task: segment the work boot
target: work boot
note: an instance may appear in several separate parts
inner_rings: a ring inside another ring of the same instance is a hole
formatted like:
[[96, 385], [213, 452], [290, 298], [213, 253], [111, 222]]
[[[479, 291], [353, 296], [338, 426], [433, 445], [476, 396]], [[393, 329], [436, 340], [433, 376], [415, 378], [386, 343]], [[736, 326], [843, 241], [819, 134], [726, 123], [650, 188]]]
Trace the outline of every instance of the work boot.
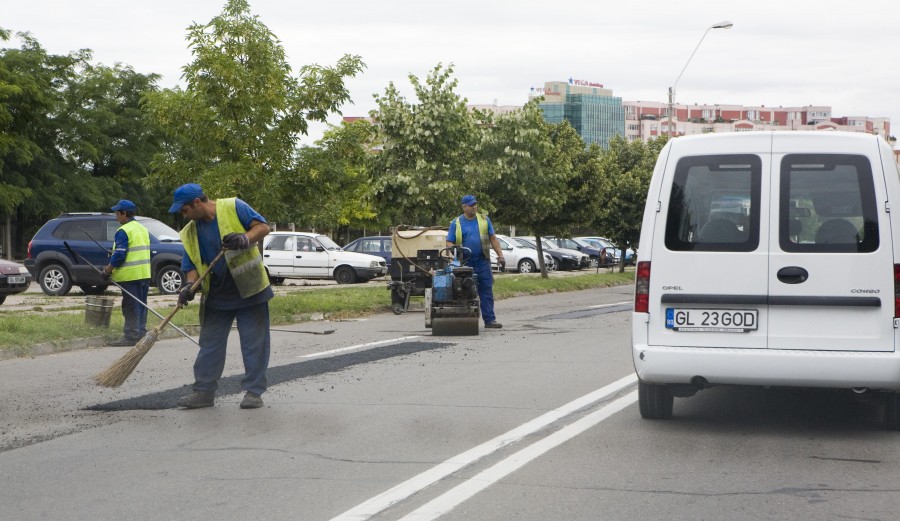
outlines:
[[240, 404], [240, 409], [252, 409], [259, 408], [263, 406], [263, 401], [259, 394], [248, 391], [245, 395], [243, 399]]
[[133, 346], [137, 344], [140, 339], [131, 339], [124, 337], [122, 337], [117, 339], [106, 342], [105, 346], [114, 346], [118, 347]]
[[215, 392], [201, 392], [195, 391], [190, 394], [183, 396], [177, 400], [177, 406], [189, 409], [205, 408], [214, 406]]
[[485, 328], [496, 329], [502, 328], [502, 324], [496, 321], [488, 323], [485, 324]]

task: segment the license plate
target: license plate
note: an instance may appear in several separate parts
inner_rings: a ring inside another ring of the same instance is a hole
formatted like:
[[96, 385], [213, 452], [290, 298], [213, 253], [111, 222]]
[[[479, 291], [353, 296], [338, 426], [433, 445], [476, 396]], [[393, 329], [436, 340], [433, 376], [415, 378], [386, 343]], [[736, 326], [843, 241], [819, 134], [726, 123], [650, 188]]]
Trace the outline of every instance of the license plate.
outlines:
[[26, 280], [26, 276], [8, 276], [7, 279], [8, 284], [24, 284]]
[[746, 309], [738, 310], [720, 309], [666, 308], [666, 328], [682, 332], [703, 332], [742, 333], [758, 329], [758, 310], [750, 310]]

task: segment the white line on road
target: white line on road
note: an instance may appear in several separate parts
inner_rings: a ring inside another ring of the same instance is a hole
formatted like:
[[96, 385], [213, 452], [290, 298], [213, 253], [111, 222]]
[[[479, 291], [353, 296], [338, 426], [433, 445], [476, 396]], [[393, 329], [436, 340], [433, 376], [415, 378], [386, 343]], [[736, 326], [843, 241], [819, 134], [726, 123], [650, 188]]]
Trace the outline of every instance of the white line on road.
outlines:
[[533, 444], [521, 450], [471, 478], [404, 517], [399, 521], [431, 521], [447, 513], [460, 504], [526, 464], [604, 420], [637, 401], [637, 390], [614, 401], [600, 409]]
[[304, 355], [303, 355], [298, 358], [309, 358], [334, 354], [336, 353], [369, 347], [412, 339], [419, 338], [419, 334], [414, 336], [408, 336], [385, 340], [378, 341], [350, 346], [331, 350]]
[[605, 398], [637, 382], [636, 374], [631, 374], [564, 405], [469, 450], [451, 458], [424, 472], [366, 501], [335, 517], [330, 521], [361, 521], [369, 518], [463, 468], [553, 423], [558, 420]]
[[625, 301], [621, 302], [608, 304], [603, 304], [591, 306], [589, 306], [589, 309], [603, 308], [608, 307], [612, 307], [624, 305], [628, 305], [632, 304], [632, 301]]

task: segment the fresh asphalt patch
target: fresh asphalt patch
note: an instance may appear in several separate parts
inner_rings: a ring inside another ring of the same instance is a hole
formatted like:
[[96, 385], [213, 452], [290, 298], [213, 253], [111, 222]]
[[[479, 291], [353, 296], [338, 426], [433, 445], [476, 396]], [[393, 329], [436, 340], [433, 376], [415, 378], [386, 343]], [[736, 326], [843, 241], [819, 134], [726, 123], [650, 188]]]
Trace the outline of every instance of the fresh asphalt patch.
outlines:
[[563, 313], [538, 317], [534, 320], [573, 320], [617, 312], [631, 311], [633, 306], [630, 302], [626, 304], [620, 304], [602, 307], [592, 308], [579, 310]]
[[[269, 387], [313, 376], [337, 372], [357, 365], [446, 348], [456, 344], [448, 342], [412, 341], [376, 347], [371, 349], [268, 368], [267, 375]], [[179, 387], [131, 398], [86, 407], [84, 410], [109, 412], [135, 410], [159, 410], [176, 408], [176, 399], [192, 390], [190, 384]], [[221, 396], [242, 393], [240, 383], [244, 375], [238, 374], [221, 378], [218, 383], [217, 396]]]

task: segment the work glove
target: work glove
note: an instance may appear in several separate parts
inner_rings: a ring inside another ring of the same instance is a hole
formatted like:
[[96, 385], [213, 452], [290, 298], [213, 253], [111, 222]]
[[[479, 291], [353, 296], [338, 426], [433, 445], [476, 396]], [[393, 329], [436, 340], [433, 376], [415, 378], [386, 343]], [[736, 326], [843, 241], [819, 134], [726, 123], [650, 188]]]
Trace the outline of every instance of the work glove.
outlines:
[[250, 243], [246, 234], [242, 233], [228, 233], [223, 237], [222, 242], [224, 247], [230, 250], [244, 250], [250, 248]]
[[180, 291], [178, 298], [178, 305], [181, 307], [186, 307], [189, 301], [193, 300], [195, 295], [192, 289], [192, 284], [186, 284]]

